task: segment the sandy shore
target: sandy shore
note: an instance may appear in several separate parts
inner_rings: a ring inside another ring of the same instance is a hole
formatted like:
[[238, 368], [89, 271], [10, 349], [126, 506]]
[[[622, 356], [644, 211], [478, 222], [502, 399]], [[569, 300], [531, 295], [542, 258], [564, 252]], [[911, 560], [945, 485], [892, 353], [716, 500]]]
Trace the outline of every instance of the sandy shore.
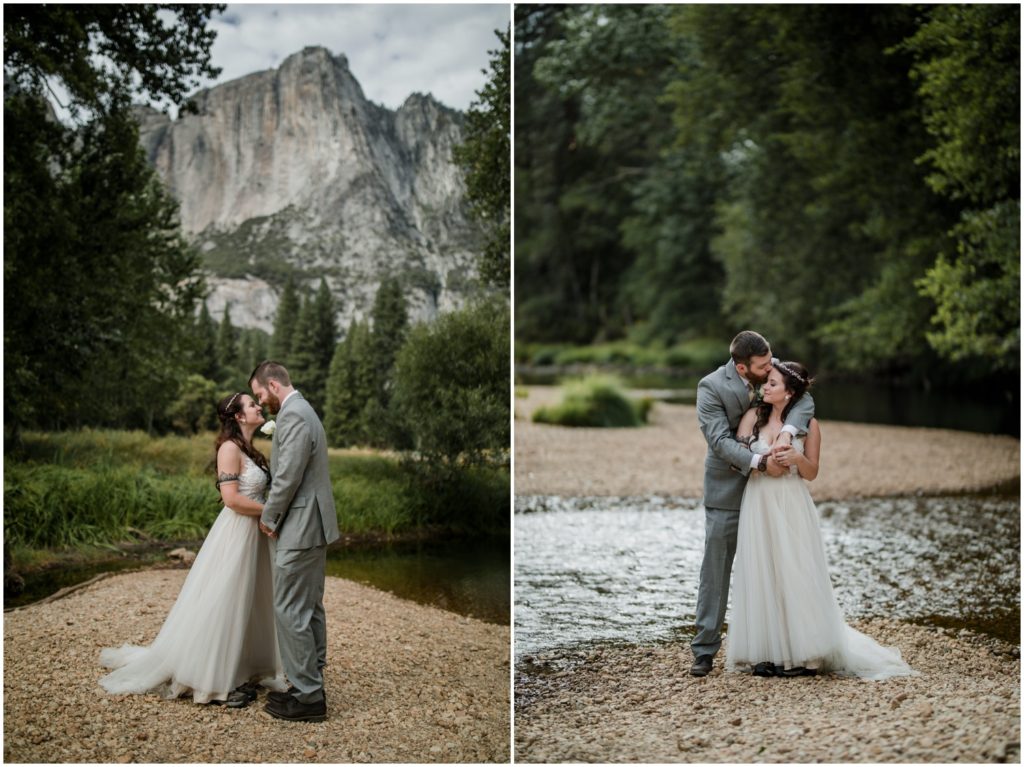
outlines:
[[[701, 496], [706, 445], [698, 426], [695, 406], [655, 403], [648, 426], [632, 429], [583, 429], [534, 424], [529, 419], [536, 408], [559, 400], [560, 389], [553, 387], [529, 387], [529, 397], [516, 400], [515, 443], [515, 486], [517, 495], [604, 496]], [[815, 500], [928, 493], [932, 494], [983, 489], [1020, 477], [1020, 442], [1012, 437], [943, 430], [822, 421], [821, 473], [809, 486]]]
[[854, 624], [886, 645], [895, 645], [920, 676], [874, 682], [840, 677], [763, 678], [722, 671], [720, 659], [711, 675], [702, 679], [689, 676], [690, 655], [687, 645], [669, 644], [601, 648], [529, 658], [517, 683], [515, 754], [518, 762], [692, 762], [696, 763], [805, 762], [964, 762], [1020, 762], [1020, 665], [1018, 648], [963, 631], [954, 636], [946, 630], [879, 621]]
[[[1020, 762], [1020, 648], [980, 634], [882, 620], [853, 624], [885, 644], [898, 647], [920, 676], [875, 682], [832, 676], [784, 679], [722, 673], [723, 654], [718, 656], [714, 673], [702, 680], [688, 675], [692, 657], [688, 642], [587, 646], [524, 657], [516, 668], [515, 755], [520, 762], [683, 762], [706, 763], [785, 762]], [[516, 401], [515, 475], [517, 495], [701, 497], [706, 447], [692, 406], [655, 404], [649, 426], [635, 429], [576, 429], [533, 424], [528, 418], [537, 407], [558, 400], [558, 388], [530, 387], [528, 397]], [[1020, 445], [1017, 439], [934, 429], [894, 427], [823, 421], [822, 474], [809, 486], [816, 500], [972, 491], [1012, 481], [1020, 477]]]
[[197, 705], [188, 700], [164, 700], [156, 696], [110, 696], [96, 682], [106, 672], [97, 662], [101, 647], [151, 642], [178, 593], [186, 573], [179, 570], [158, 570], [110, 577], [60, 600], [4, 614], [4, 761], [9, 762], [508, 762], [510, 750], [509, 627], [493, 625], [403, 600], [346, 580], [328, 577], [325, 599], [329, 636], [328, 665], [325, 670], [330, 718], [319, 724], [279, 722], [262, 711], [263, 699], [243, 710]]

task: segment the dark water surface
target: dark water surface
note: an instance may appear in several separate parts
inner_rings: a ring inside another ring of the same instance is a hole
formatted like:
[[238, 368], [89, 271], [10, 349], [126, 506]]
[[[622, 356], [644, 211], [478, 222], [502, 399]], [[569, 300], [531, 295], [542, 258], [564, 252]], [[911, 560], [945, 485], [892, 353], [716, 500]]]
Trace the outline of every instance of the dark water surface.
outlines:
[[[928, 390], [869, 382], [855, 382], [824, 378], [818, 381], [812, 392], [816, 402], [818, 416], [822, 419], [905, 426], [939, 428], [1015, 436], [1020, 437], [1021, 417], [1019, 394], [1016, 390], [1007, 392], [994, 387], [980, 385], [966, 390], [955, 391], [936, 388]], [[662, 390], [667, 401], [691, 405], [695, 403], [698, 376], [687, 377], [625, 372], [620, 375], [626, 385], [634, 388]], [[517, 380], [528, 385], [557, 385], [563, 376], [550, 371], [544, 372], [524, 366], [517, 366]]]
[[[332, 548], [328, 553], [327, 574], [360, 582], [417, 602], [494, 623], [510, 625], [510, 546], [507, 539], [460, 539], [440, 542], [366, 545]], [[25, 574], [25, 592], [14, 598], [5, 592], [4, 608], [15, 607], [35, 602], [65, 587], [81, 583], [102, 573], [165, 564], [166, 557], [162, 546], [161, 549], [102, 562], [47, 569]], [[197, 551], [200, 543], [195, 542], [187, 547]]]
[[[626, 499], [523, 496], [515, 500], [516, 657], [598, 641], [688, 641], [692, 635], [704, 535], [704, 512], [698, 500], [659, 498]], [[886, 617], [939, 626], [969, 628], [1020, 644], [1020, 497], [973, 495], [926, 498], [889, 498], [819, 503], [821, 525], [836, 595], [847, 618]]]

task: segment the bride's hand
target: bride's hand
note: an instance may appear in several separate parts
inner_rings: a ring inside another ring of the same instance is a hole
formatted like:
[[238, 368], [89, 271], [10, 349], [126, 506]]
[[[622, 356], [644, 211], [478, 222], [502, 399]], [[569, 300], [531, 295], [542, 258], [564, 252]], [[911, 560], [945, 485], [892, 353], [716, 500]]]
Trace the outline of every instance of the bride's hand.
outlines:
[[778, 463], [784, 467], [788, 468], [792, 462], [796, 461], [796, 452], [791, 446], [786, 446], [784, 447], [776, 447], [773, 451], [773, 456]]

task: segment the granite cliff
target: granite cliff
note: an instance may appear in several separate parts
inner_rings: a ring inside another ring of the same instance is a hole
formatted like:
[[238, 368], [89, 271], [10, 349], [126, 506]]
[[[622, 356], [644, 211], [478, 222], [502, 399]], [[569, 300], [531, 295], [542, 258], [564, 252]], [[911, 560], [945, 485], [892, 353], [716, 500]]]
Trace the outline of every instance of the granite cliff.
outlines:
[[230, 302], [233, 324], [270, 330], [280, 290], [289, 272], [312, 291], [325, 277], [338, 301], [340, 326], [367, 315], [382, 277], [396, 274], [405, 286], [412, 320], [428, 319], [462, 304], [475, 281], [475, 256], [481, 241], [480, 231], [469, 216], [461, 170], [452, 161], [452, 148], [461, 142], [461, 115], [426, 95], [412, 94], [399, 109], [392, 111], [367, 100], [342, 55], [334, 56], [324, 48], [308, 48], [287, 58], [278, 69], [260, 72], [199, 92], [193, 97], [200, 113], [174, 119], [146, 107], [137, 108], [142, 143], [149, 158], [181, 206], [181, 221], [185, 234], [202, 252], [213, 290], [207, 304], [216, 318]]

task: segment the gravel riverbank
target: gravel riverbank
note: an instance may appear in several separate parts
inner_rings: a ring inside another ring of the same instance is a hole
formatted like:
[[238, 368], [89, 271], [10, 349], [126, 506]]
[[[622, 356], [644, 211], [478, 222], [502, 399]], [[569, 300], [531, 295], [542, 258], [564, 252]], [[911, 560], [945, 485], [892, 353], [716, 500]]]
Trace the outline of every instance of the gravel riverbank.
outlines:
[[722, 671], [721, 653], [712, 674], [702, 679], [689, 676], [690, 652], [686, 643], [592, 647], [575, 651], [543, 653], [524, 659], [517, 679], [515, 753], [517, 762], [646, 762], [650, 763], [849, 762], [938, 762], [1020, 762], [1020, 649], [981, 635], [882, 621], [853, 624], [884, 644], [897, 646], [919, 676], [875, 682], [838, 677], [763, 678]]
[[[610, 429], [561, 427], [531, 423], [530, 416], [539, 407], [559, 400], [561, 391], [555, 387], [529, 387], [529, 397], [516, 399], [515, 444], [515, 488], [518, 495], [600, 496], [664, 496], [701, 497], [706, 447], [693, 406], [656, 403], [650, 414], [650, 424], [641, 428]], [[822, 421], [821, 473], [809, 486], [815, 501], [862, 497], [944, 493], [984, 489], [1020, 477], [1020, 441], [1012, 437], [933, 429]]]
[[28, 607], [4, 614], [4, 761], [15, 762], [508, 762], [510, 752], [509, 683], [510, 629], [409, 602], [349, 581], [328, 576], [325, 596], [329, 641], [327, 669], [328, 721], [316, 724], [279, 722], [262, 711], [263, 699], [243, 710], [197, 705], [188, 700], [164, 700], [156, 696], [109, 696], [97, 682], [106, 671], [98, 663], [100, 648], [128, 642], [145, 644], [153, 640], [184, 581], [185, 571], [159, 570], [114, 576], [98, 582], [57, 601]]

